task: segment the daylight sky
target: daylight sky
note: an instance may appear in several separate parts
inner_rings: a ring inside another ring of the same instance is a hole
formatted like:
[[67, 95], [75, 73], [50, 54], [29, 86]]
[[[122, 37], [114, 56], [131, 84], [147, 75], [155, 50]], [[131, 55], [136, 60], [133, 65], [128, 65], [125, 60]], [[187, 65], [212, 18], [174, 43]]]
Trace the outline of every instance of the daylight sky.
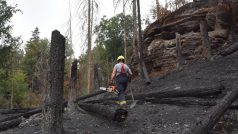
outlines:
[[[50, 39], [52, 31], [56, 29], [60, 31], [64, 36], [67, 36], [68, 23], [69, 17], [69, 0], [6, 0], [12, 5], [16, 5], [23, 13], [18, 12], [12, 19], [13, 29], [13, 35], [22, 37], [23, 41], [28, 41], [31, 36], [33, 30], [38, 27], [40, 31], [40, 38], [46, 38]], [[78, 57], [86, 48], [84, 44], [84, 47], [82, 41], [79, 36], [80, 34], [79, 32], [78, 34], [79, 24], [80, 21], [78, 16], [76, 16], [76, 10], [77, 0], [71, 0], [72, 15], [73, 43], [73, 48], [75, 53], [75, 57]], [[98, 19], [105, 15], [109, 18], [121, 12], [123, 8], [119, 8], [115, 11], [113, 7], [113, 0], [97, 0], [100, 1], [99, 6]], [[150, 14], [149, 11], [152, 6], [155, 5], [155, 0], [141, 0], [141, 10], [142, 18], [146, 18]], [[129, 13], [131, 12], [127, 12], [127, 14]]]

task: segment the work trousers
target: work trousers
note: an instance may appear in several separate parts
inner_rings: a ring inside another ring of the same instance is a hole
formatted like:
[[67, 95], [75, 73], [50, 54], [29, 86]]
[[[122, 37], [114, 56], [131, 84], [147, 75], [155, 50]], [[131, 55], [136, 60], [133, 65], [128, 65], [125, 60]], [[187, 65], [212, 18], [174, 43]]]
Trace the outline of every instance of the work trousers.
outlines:
[[116, 77], [116, 81], [117, 89], [119, 93], [118, 94], [118, 100], [121, 101], [125, 101], [126, 100], [125, 97], [125, 93], [127, 86], [128, 82], [128, 78], [127, 75], [121, 74]]

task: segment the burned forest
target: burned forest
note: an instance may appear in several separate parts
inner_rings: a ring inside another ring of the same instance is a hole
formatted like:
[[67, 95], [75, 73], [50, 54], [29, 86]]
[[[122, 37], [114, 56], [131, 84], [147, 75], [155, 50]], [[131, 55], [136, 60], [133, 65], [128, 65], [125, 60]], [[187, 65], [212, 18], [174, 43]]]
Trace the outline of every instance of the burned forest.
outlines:
[[[152, 1], [157, 4], [151, 11], [154, 18], [150, 23], [143, 22], [142, 10], [143, 3], [139, 0], [123, 1], [122, 5], [130, 7], [132, 11], [127, 16], [127, 7], [123, 7], [123, 12], [109, 19], [104, 16], [98, 25], [94, 20], [97, 1], [91, 0], [86, 2], [81, 1], [87, 8], [85, 24], [87, 30], [85, 30], [87, 51], [79, 57], [73, 57], [73, 40], [71, 22], [71, 9], [70, 13], [70, 26], [69, 35], [65, 36], [63, 32], [52, 29], [50, 41], [39, 38], [39, 31], [37, 27], [32, 33], [32, 37], [26, 44], [25, 54], [7, 43], [18, 42], [15, 37], [9, 37], [7, 31], [0, 27], [0, 41], [4, 44], [0, 46], [2, 64], [0, 70], [0, 77], [9, 77], [6, 81], [0, 78], [0, 134], [134, 134], [238, 134], [238, 13], [238, 0], [195, 0], [191, 1], [166, 0], [164, 6], [160, 5], [162, 1]], [[113, 76], [114, 70], [120, 62], [119, 56], [124, 54], [123, 63], [130, 70], [125, 91], [121, 93], [117, 78]], [[4, 54], [9, 52], [14, 64], [4, 63]], [[24, 74], [25, 83], [19, 83], [20, 75], [13, 76], [19, 72]], [[13, 14], [20, 11], [15, 7], [7, 6], [4, 8], [11, 8]], [[23, 85], [27, 90], [25, 95], [21, 96]], [[120, 95], [124, 95], [125, 103], [121, 104]], [[115, 0], [116, 6], [120, 5], [121, 0]], [[0, 5], [4, 7], [4, 2], [0, 1]], [[18, 66], [23, 68], [23, 71], [19, 71]], [[18, 61], [14, 56], [23, 59]], [[5, 70], [4, 67], [10, 68]]]

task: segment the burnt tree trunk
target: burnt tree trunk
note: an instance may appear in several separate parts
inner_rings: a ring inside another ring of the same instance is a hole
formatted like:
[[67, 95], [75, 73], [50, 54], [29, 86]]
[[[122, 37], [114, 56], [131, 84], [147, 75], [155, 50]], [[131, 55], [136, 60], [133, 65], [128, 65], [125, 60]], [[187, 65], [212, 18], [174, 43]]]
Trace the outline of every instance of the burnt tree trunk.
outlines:
[[216, 101], [214, 100], [207, 100], [199, 98], [186, 97], [182, 97], [180, 98], [169, 98], [153, 99], [146, 99], [147, 102], [150, 102], [156, 104], [163, 104], [178, 105], [182, 106], [191, 105], [207, 106], [212, 106], [216, 105]]
[[62, 134], [63, 132], [63, 110], [62, 112], [63, 106], [63, 93], [64, 73], [64, 68], [65, 48], [65, 38], [61, 35], [59, 31], [56, 30], [52, 32], [51, 43], [50, 51], [49, 64], [49, 79], [48, 84], [49, 84], [47, 93], [46, 97], [44, 101], [43, 113], [44, 117], [43, 120], [42, 129], [44, 134]]
[[76, 94], [76, 90], [77, 74], [77, 65], [78, 61], [75, 59], [72, 64], [71, 68], [71, 72], [70, 87], [69, 96], [68, 103], [69, 112], [70, 110], [71, 112], [75, 110], [76, 106], [75, 104], [76, 96], [77, 92]]
[[138, 28], [139, 33], [139, 37], [138, 40], [139, 38], [138, 45], [138, 54], [140, 65], [141, 75], [144, 79], [145, 77], [146, 83], [146, 84], [150, 84], [151, 82], [148, 75], [147, 69], [144, 62], [143, 57], [143, 51], [142, 36], [141, 25], [141, 21], [140, 6], [140, 1], [138, 0], [137, 1], [138, 17], [138, 26], [139, 30]]
[[190, 134], [205, 134], [209, 133], [209, 132], [213, 127], [217, 121], [219, 121], [220, 118], [227, 110], [235, 100], [236, 99], [238, 94], [238, 90], [234, 88], [234, 89], [227, 94], [221, 101], [217, 103], [217, 105], [213, 107], [207, 115], [207, 116], [204, 117], [203, 120], [199, 120], [198, 123], [196, 123], [195, 127], [191, 130], [192, 131], [187, 133]]
[[96, 104], [95, 104], [79, 103], [79, 107], [86, 111], [90, 112], [105, 118], [110, 119], [110, 120], [114, 118], [115, 109], [111, 108], [111, 107], [109, 108], [105, 106]]
[[184, 64], [184, 60], [181, 53], [181, 35], [178, 33], [176, 33], [176, 50], [177, 64], [177, 69], [180, 70], [182, 69], [182, 65]]
[[208, 33], [207, 28], [207, 22], [205, 20], [201, 20], [200, 23], [200, 29], [203, 45], [204, 50], [203, 48], [203, 54], [204, 54], [206, 58], [210, 59], [211, 57], [211, 45], [209, 41]]
[[231, 45], [227, 48], [223, 50], [220, 54], [222, 56], [227, 56], [237, 51], [238, 51], [238, 43], [235, 43]]
[[99, 76], [99, 64], [94, 64], [94, 84], [96, 89], [100, 87], [101, 86], [101, 82]]
[[21, 123], [22, 119], [23, 118], [15, 118], [15, 119], [3, 122], [0, 123], [0, 131], [2, 131], [12, 128], [16, 127]]
[[[148, 93], [143, 95], [144, 94], [136, 95], [135, 93], [134, 98], [137, 99], [144, 99], [146, 97], [150, 97], [163, 98], [180, 97], [197, 97], [213, 95], [221, 93], [221, 89], [222, 91], [224, 88], [224, 86], [218, 85], [220, 86], [215, 86], [199, 88], [190, 89], [182, 90], [176, 90], [176, 89], [164, 91]], [[127, 98], [131, 98], [128, 94]]]
[[41, 108], [37, 108], [37, 109], [32, 110], [28, 112], [15, 115], [11, 116], [1, 119], [0, 118], [0, 122], [3, 122], [15, 119], [21, 117], [27, 118], [33, 115], [41, 112], [42, 111]]
[[[200, 97], [216, 95], [221, 93], [221, 92], [224, 88], [224, 86], [220, 85], [214, 85], [216, 86], [206, 87], [190, 89], [182, 90], [184, 89], [178, 90], [175, 89], [162, 91], [148, 93], [144, 94], [134, 94], [134, 99], [137, 100], [145, 100], [147, 98], [165, 98], [182, 97]], [[93, 102], [93, 103], [97, 102], [101, 102], [109, 100], [115, 100], [118, 98], [114, 97], [109, 97], [111, 98], [106, 98], [97, 100], [87, 101], [89, 102]], [[132, 99], [131, 96], [132, 95], [126, 95], [126, 99], [128, 100]]]
[[28, 112], [35, 109], [36, 108], [16, 108], [12, 109], [0, 109], [0, 114], [11, 114], [24, 113]]
[[136, 5], [136, 0], [133, 0], [133, 43], [132, 41], [133, 49], [133, 56], [136, 56], [138, 52], [137, 48], [138, 44], [137, 46], [138, 33], [138, 29], [137, 31], [138, 28], [137, 21], [137, 15], [136, 10], [137, 12]]

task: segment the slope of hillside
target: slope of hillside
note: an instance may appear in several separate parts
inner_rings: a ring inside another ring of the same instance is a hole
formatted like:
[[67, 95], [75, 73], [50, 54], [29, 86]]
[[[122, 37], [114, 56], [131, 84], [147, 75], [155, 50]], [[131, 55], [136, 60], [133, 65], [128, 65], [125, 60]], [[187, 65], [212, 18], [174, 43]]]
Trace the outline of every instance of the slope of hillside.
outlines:
[[[64, 112], [64, 128], [66, 134], [135, 134], [182, 134], [192, 128], [199, 120], [203, 120], [212, 107], [219, 103], [228, 92], [234, 89], [238, 90], [238, 56], [237, 29], [238, 19], [237, 21], [238, 12], [236, 12], [238, 5], [236, 1], [228, 0], [219, 4], [217, 0], [209, 0], [204, 2], [190, 3], [164, 18], [155, 22], [147, 27], [144, 33], [144, 56], [145, 62], [151, 77], [151, 85], [145, 85], [143, 80], [133, 80], [128, 87], [132, 89], [136, 99], [138, 99], [137, 105], [132, 109], [128, 109], [129, 113], [128, 119], [124, 122], [120, 123], [105, 118], [99, 115], [102, 113], [83, 113], [78, 111], [73, 113]], [[236, 101], [234, 104], [220, 119], [211, 132], [211, 134], [226, 134], [224, 133], [234, 134], [238, 133], [238, 106]], [[36, 114], [23, 122], [16, 128], [0, 132], [0, 134], [37, 134], [41, 133], [41, 124], [42, 118], [41, 114]], [[111, 98], [113, 94], [105, 93], [82, 101], [88, 104], [94, 104], [105, 108], [109, 110], [117, 107]], [[208, 91], [211, 87], [222, 87], [222, 90], [219, 89], [219, 93], [208, 95], [204, 94], [199, 96], [194, 93], [182, 96], [171, 96], [167, 97], [157, 93], [172, 91], [176, 92], [183, 91], [194, 91], [194, 89], [204, 89]], [[207, 51], [203, 49], [199, 25], [201, 20], [206, 20], [208, 27], [209, 40], [211, 44], [212, 52], [212, 60], [208, 59], [207, 55]], [[177, 67], [176, 45], [175, 32], [181, 34], [181, 54], [185, 61], [181, 68]], [[132, 63], [133, 72], [137, 75], [137, 71], [138, 64], [135, 57]], [[127, 90], [128, 100], [128, 107], [131, 102], [130, 93], [130, 89]], [[6, 117], [6, 115], [0, 115], [0, 119]], [[139, 94], [144, 96], [135, 96]]]
[[[118, 123], [93, 114], [73, 113], [65, 113], [64, 122], [64, 126], [66, 133], [89, 134], [93, 133], [98, 134], [113, 133], [117, 134], [126, 133], [136, 133], [141, 134], [145, 133], [168, 134], [181, 134], [190, 129], [192, 125], [196, 123], [197, 120], [204, 117], [210, 108], [209, 106], [189, 105], [182, 105], [154, 104], [150, 102], [139, 102], [133, 109], [129, 109], [129, 117], [124, 123]], [[222, 84], [225, 88], [222, 94], [216, 96], [203, 98], [209, 100], [215, 99], [213, 100], [219, 101], [227, 91], [238, 87], [238, 59], [237, 61], [238, 52], [224, 58], [220, 58], [213, 61], [201, 61], [190, 66], [185, 67], [183, 70], [169, 74], [165, 76], [152, 79], [152, 85], [145, 85], [140, 81], [133, 81], [131, 84], [134, 93], [145, 93], [163, 90], [168, 90], [175, 89], [180, 90], [197, 88], [202, 87], [208, 87], [212, 85], [217, 85]], [[236, 110], [228, 110], [215, 127], [214, 134], [222, 134], [226, 132], [233, 133], [237, 132], [236, 128], [238, 127], [237, 120], [238, 115]], [[21, 127], [2, 132], [0, 134], [25, 134], [40, 133], [41, 114], [38, 114], [20, 125]], [[105, 104], [104, 107], [114, 107], [114, 104]], [[95, 104], [102, 105], [99, 102]]]

